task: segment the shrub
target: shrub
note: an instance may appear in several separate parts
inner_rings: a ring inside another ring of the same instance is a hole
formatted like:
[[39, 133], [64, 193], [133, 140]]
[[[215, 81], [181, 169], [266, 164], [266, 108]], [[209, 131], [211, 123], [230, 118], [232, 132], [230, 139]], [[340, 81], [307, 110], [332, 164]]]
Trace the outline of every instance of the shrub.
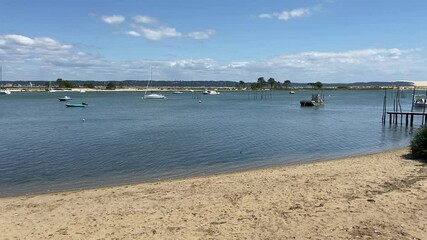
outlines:
[[425, 126], [419, 129], [414, 137], [411, 142], [410, 149], [411, 147], [412, 156], [415, 158], [420, 158], [427, 159], [427, 126]]

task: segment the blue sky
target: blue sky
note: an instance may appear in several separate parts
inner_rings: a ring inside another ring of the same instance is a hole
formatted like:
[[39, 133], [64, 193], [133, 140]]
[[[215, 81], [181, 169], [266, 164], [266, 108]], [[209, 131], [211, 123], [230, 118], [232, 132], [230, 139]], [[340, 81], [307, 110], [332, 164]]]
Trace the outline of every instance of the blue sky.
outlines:
[[153, 80], [223, 80], [252, 82], [261, 76], [268, 78], [272, 77], [282, 82], [288, 79], [294, 82], [310, 82], [319, 81], [327, 83], [342, 82], [412, 80], [426, 81], [427, 77], [427, 1], [421, 0], [263, 0], [107, 0], [0, 0], [0, 63], [3, 67], [3, 80], [54, 80], [58, 79], [104, 80], [148, 79], [153, 68]]

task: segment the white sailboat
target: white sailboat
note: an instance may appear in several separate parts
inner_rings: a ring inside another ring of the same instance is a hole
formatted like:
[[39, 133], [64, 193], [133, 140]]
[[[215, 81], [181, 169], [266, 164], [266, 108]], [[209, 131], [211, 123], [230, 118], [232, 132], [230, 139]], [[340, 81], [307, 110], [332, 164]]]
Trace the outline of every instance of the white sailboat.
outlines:
[[[5, 89], [1, 88], [3, 89], [0, 89], [0, 94], [11, 94], [11, 92], [9, 90]], [[3, 81], [2, 68], [2, 66], [0, 66], [0, 67], [0, 83], [4, 82]]]
[[49, 87], [48, 91], [49, 93], [53, 93], [57, 91], [55, 90], [51, 87], [51, 83], [49, 80]]
[[141, 98], [146, 99], [157, 99], [161, 100], [162, 99], [166, 99], [166, 97], [164, 95], [156, 93], [151, 93], [147, 94], [148, 89], [149, 85], [152, 80], [152, 69], [150, 69], [150, 79], [147, 83], [147, 86], [143, 97]]

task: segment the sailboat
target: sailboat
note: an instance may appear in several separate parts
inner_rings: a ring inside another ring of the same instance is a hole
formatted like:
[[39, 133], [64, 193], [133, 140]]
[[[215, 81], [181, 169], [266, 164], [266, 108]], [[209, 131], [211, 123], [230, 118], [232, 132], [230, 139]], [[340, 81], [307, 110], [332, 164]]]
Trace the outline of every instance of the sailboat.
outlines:
[[[11, 94], [11, 92], [9, 90], [5, 89], [0, 89], [0, 94]], [[0, 82], [1, 84], [3, 80], [2, 71], [2, 66], [0, 66]]]
[[49, 80], [49, 87], [48, 92], [52, 93], [55, 92], [57, 91], [55, 90], [51, 87], [51, 83]]
[[150, 79], [147, 83], [147, 86], [143, 97], [141, 98], [146, 99], [166, 99], [166, 97], [164, 95], [156, 93], [151, 93], [147, 94], [147, 92], [149, 85], [152, 80], [152, 69], [150, 69]]

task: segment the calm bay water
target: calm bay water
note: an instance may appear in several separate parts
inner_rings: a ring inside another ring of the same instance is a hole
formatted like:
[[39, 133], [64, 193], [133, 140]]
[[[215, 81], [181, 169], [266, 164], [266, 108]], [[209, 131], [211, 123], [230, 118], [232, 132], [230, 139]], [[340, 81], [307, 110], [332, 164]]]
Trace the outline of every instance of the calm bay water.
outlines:
[[[166, 93], [168, 100], [141, 100], [142, 92], [32, 93], [14, 93], [10, 95], [0, 95], [0, 196], [56, 191], [148, 181], [171, 178], [209, 174], [331, 158], [375, 152], [408, 146], [415, 129], [382, 125], [381, 118], [384, 92], [380, 91], [325, 91], [325, 106], [300, 108], [298, 100], [310, 98], [312, 92], [306, 91], [290, 95], [286, 92], [274, 92], [272, 99], [254, 99], [255, 94], [244, 92], [223, 92], [219, 95], [206, 96], [199, 93], [186, 93], [178, 95]], [[68, 108], [57, 99], [67, 94], [73, 98], [72, 102], [88, 102], [89, 108]], [[401, 100], [403, 110], [410, 110], [412, 92], [407, 91]], [[391, 91], [388, 97], [388, 109], [392, 108]], [[198, 95], [203, 102], [193, 98]]]

